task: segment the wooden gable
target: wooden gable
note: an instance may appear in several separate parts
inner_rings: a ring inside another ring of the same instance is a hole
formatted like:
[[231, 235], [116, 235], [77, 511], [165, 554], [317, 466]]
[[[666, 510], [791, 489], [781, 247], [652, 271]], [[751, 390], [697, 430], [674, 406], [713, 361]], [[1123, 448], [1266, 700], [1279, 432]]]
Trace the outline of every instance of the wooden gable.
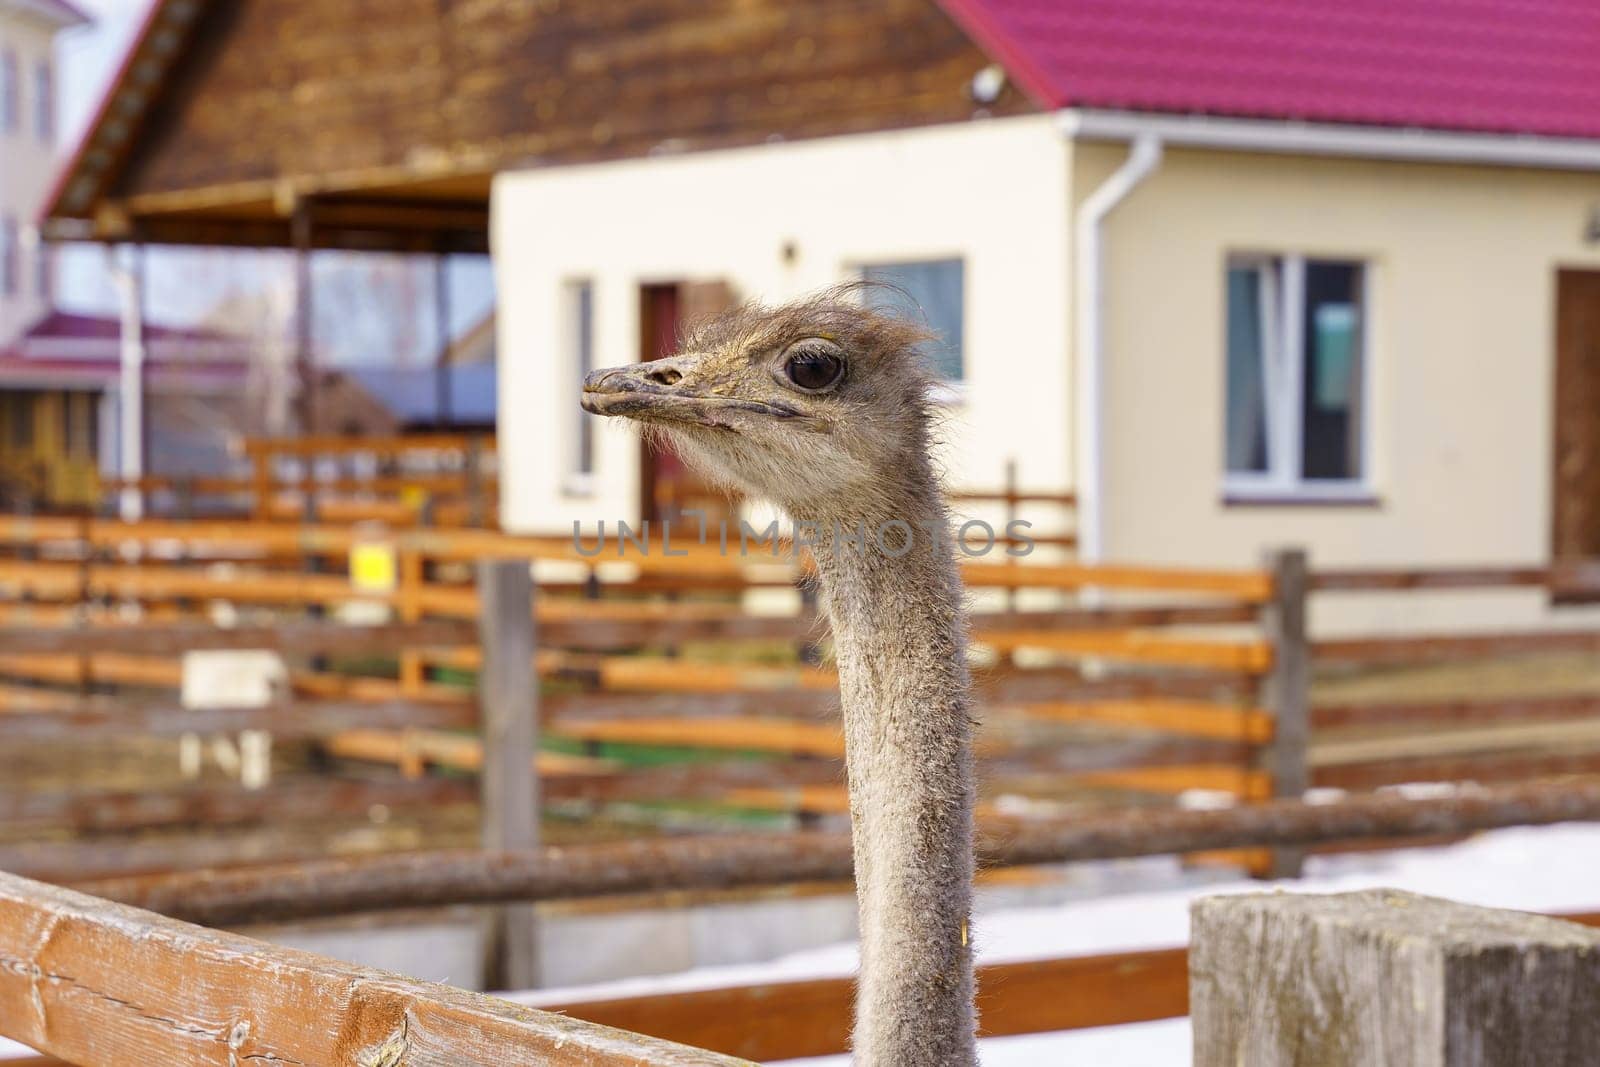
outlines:
[[974, 74], [991, 62], [932, 0], [310, 0], [237, 0], [201, 9], [164, 69], [131, 149], [94, 177], [80, 152], [50, 213], [54, 219], [94, 219], [99, 237], [120, 226], [155, 240], [204, 239], [248, 223], [251, 244], [287, 241], [286, 215], [299, 197], [324, 197], [330, 214], [381, 216], [383, 205], [481, 212], [495, 171], [967, 120], [981, 113], [1020, 113], [1033, 105], [1012, 87], [983, 110], [969, 93]]

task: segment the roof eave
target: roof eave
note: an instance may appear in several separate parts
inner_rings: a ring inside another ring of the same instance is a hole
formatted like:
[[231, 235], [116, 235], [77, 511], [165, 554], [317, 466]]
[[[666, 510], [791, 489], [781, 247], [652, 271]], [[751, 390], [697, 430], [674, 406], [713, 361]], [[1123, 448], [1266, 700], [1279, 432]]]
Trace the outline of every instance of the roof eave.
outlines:
[[[37, 221], [42, 231], [48, 234], [95, 223], [94, 213], [140, 131], [173, 63], [182, 52], [188, 35], [206, 9], [204, 0], [157, 0], [151, 6], [74, 147], [57, 172]], [[143, 96], [119, 124], [108, 123], [113, 104], [120, 95], [142, 90]], [[79, 198], [76, 188], [78, 182], [90, 182], [90, 188]], [[157, 27], [173, 31], [157, 35]], [[71, 192], [74, 204], [65, 204]]]
[[1070, 140], [1129, 142], [1141, 136], [1154, 135], [1168, 146], [1269, 153], [1585, 171], [1600, 171], [1600, 140], [1523, 134], [1249, 118], [1069, 107], [1057, 111], [1058, 126]]

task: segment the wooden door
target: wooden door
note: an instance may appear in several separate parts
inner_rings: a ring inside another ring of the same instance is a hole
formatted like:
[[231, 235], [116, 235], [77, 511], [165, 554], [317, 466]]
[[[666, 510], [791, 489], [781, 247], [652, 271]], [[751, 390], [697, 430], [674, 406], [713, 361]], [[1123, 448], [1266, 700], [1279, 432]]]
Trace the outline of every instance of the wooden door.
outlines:
[[1600, 271], [1563, 270], [1558, 273], [1554, 420], [1555, 430], [1553, 476], [1553, 560], [1559, 562], [1600, 559]]
[[[656, 523], [677, 519], [685, 509], [703, 511], [707, 524], [732, 520], [738, 511], [726, 491], [705, 482], [668, 448], [648, 443], [641, 447], [641, 516]], [[727, 309], [733, 304], [732, 289], [723, 281], [650, 284], [641, 287], [641, 361], [660, 359], [675, 353], [683, 326]]]

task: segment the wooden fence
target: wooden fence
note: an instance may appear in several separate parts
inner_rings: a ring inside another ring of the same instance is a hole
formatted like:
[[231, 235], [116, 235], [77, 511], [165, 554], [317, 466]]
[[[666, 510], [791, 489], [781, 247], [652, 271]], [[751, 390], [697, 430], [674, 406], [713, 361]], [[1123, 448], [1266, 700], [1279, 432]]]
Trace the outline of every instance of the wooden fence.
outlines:
[[[1396, 695], [1358, 700], [1325, 697], [1316, 701], [1309, 720], [1316, 742], [1310, 757], [1310, 784], [1348, 790], [1366, 790], [1413, 782], [1506, 782], [1556, 774], [1600, 774], [1600, 675], [1568, 669], [1566, 679], [1552, 671], [1552, 659], [1583, 657], [1600, 651], [1600, 629], [1547, 625], [1482, 632], [1406, 632], [1316, 640], [1310, 649], [1314, 663], [1329, 677], [1422, 670], [1457, 673], [1461, 679], [1454, 687], [1421, 686], [1413, 693], [1398, 685]], [[1331, 569], [1315, 572], [1310, 582], [1314, 598], [1472, 594], [1520, 589], [1542, 595], [1553, 603], [1592, 596], [1600, 586], [1593, 564], [1545, 566], [1402, 569]]]
[[[816, 640], [816, 624], [808, 610], [777, 617], [754, 616], [726, 596], [755, 587], [793, 585], [795, 569], [783, 563], [732, 561], [702, 552], [685, 559], [629, 558], [623, 579], [594, 581], [614, 561], [586, 559], [566, 541], [463, 532], [398, 533], [391, 538], [397, 576], [392, 590], [359, 590], [343, 575], [289, 570], [308, 555], [331, 562], [360, 543], [360, 536], [343, 528], [157, 523], [129, 526], [98, 521], [12, 520], [2, 531], [34, 540], [51, 538], [54, 559], [0, 562], [0, 581], [20, 593], [7, 612], [13, 622], [65, 621], [116, 608], [136, 602], [142, 615], [177, 617], [215, 601], [280, 609], [333, 609], [352, 603], [380, 604], [406, 621], [473, 617], [478, 603], [470, 585], [438, 578], [439, 566], [483, 557], [519, 557], [586, 567], [591, 578], [543, 585], [538, 612], [543, 675], [615, 693], [684, 692], [735, 698], [749, 692], [793, 691], [790, 703], [816, 717], [825, 713], [832, 676], [801, 664], [784, 667], [744, 667], [638, 654], [640, 649], [671, 650], [683, 642], [775, 641], [801, 645]], [[982, 562], [967, 567], [968, 585], [990, 589], [1173, 588], [1181, 596], [1214, 594], [1213, 601], [1103, 609], [982, 613], [975, 624], [980, 642], [1009, 656], [1022, 650], [1246, 676], [1265, 670], [1267, 653], [1261, 643], [1162, 638], [1149, 628], [1248, 624], [1257, 617], [1271, 580], [1262, 574], [1033, 564], [1017, 567]], [[80, 637], [18, 637], [22, 644], [1, 666], [45, 680], [152, 685], [174, 682], [177, 667], [111, 654], [106, 638], [91, 638], [103, 652], [86, 662]], [[1101, 686], [1109, 701], [1076, 709], [1040, 700], [1039, 717], [1064, 721], [1173, 720], [1192, 708], [1180, 703], [1135, 705], [1129, 694], [1161, 692], [1160, 681], [1147, 679]], [[396, 683], [387, 689], [372, 679], [356, 687], [365, 695], [443, 697], [426, 679], [439, 668], [472, 671], [478, 654], [470, 646], [453, 651], [405, 652]], [[708, 740], [737, 749], [768, 726], [701, 723], [683, 723], [684, 741]], [[1214, 717], [1197, 714], [1193, 734], [1229, 738], [1260, 732], [1260, 717], [1222, 712]], [[113, 547], [169, 545], [182, 537], [182, 559], [105, 558]], [[1003, 690], [1026, 689], [1049, 672], [995, 672]], [[340, 688], [337, 680], [304, 676], [296, 682], [309, 695], [327, 697]], [[1182, 698], [1208, 689], [1204, 678], [1172, 678], [1172, 695]], [[669, 603], [639, 601], [638, 594], [666, 590], [698, 597]], [[624, 599], [563, 597], [579, 589], [619, 593]], [[586, 740], [605, 740], [606, 728], [597, 727]], [[637, 715], [633, 730], [655, 729]], [[810, 735], [789, 729], [790, 743]]]
[[155, 475], [136, 479], [100, 478], [98, 495], [103, 510], [115, 511], [126, 493], [139, 496], [144, 514], [186, 519], [205, 517], [252, 517], [258, 520], [316, 521], [339, 523], [379, 521], [398, 526], [492, 527], [497, 524], [498, 475], [495, 438], [490, 434], [425, 433], [384, 438], [323, 436], [246, 439], [242, 455], [249, 472], [232, 475]]
[[[520, 1062], [532, 1053], [551, 1063], [717, 1064], [726, 1055], [767, 1060], [840, 1053], [846, 1050], [852, 982], [841, 976], [620, 999], [542, 1005], [538, 1011], [282, 949], [112, 902], [133, 897], [174, 910], [240, 905], [254, 892], [257, 909], [349, 891], [351, 873], [296, 870], [127, 885], [103, 885], [91, 896], [0, 874], [0, 1032], [85, 1067], [275, 1058], [338, 1064]], [[1061, 828], [1066, 837], [1023, 845], [1023, 855], [1146, 854], [1257, 839], [1303, 844], [1351, 835], [1410, 834], [1424, 828], [1453, 831], [1600, 815], [1600, 785], [1485, 790], [1459, 802], [1438, 798], [1367, 798], [1326, 805], [1282, 801], [1230, 811], [1150, 813]], [[992, 964], [978, 970], [983, 1034], [1033, 1033], [1182, 1016], [1188, 1010], [1185, 949], [1177, 947], [1100, 956]], [[759, 842], [657, 843], [655, 855], [631, 865], [635, 875], [684, 884], [719, 867], [774, 882], [804, 873], [795, 863], [823, 853], [792, 839]], [[540, 860], [554, 884], [462, 899], [516, 899], [628, 888], [579, 857]], [[414, 877], [402, 884], [364, 886], [371, 900], [386, 906], [438, 901]], [[1600, 914], [1567, 917], [1600, 925]], [[436, 857], [414, 871], [437, 871]], [[504, 868], [487, 855], [486, 873]]]
[[[687, 556], [588, 557], [569, 541], [474, 530], [398, 530], [383, 536], [395, 570], [392, 589], [358, 588], [342, 570], [367, 535], [347, 527], [291, 524], [0, 518], [0, 540], [17, 549], [0, 563], [5, 621], [32, 626], [0, 634], [0, 734], [12, 745], [267, 728], [280, 738], [310, 737], [346, 778], [300, 777], [256, 797], [210, 782], [155, 796], [136, 789], [0, 790], [0, 815], [35, 829], [64, 824], [85, 831], [185, 825], [204, 818], [246, 827], [277, 811], [313, 810], [313, 796], [346, 813], [475, 800], [471, 784], [448, 772], [480, 772], [485, 752], [470, 684], [482, 664], [472, 560], [532, 560], [543, 573], [534, 608], [542, 805], [566, 818], [587, 818], [630, 807], [634, 812], [762, 813], [812, 827], [834, 824], [845, 810], [833, 676], [814, 654], [825, 636], [802, 596], [779, 614], [754, 614], [743, 599], [753, 590], [791, 588], [798, 570], [783, 559], [733, 559], [690, 545]], [[1352, 789], [1431, 780], [1511, 781], [1600, 768], [1594, 736], [1600, 703], [1587, 693], [1353, 703], [1312, 698], [1312, 671], [1595, 647], [1600, 637], [1580, 631], [1309, 640], [1306, 605], [1320, 596], [1554, 582], [1552, 569], [1310, 572], [1302, 556], [1283, 552], [1261, 570], [1215, 571], [971, 560], [964, 569], [969, 587], [990, 593], [973, 618], [982, 706], [983, 821], [1080, 808], [1084, 803], [1159, 802], [1199, 789], [1246, 801], [1301, 794], [1308, 785]], [[288, 699], [261, 709], [179, 709], [171, 695], [181, 679], [180, 652], [204, 646], [277, 649], [295, 659]], [[115, 861], [183, 863], [181, 849], [130, 856], [60, 843], [0, 845], [18, 870], [116, 874]], [[394, 618], [363, 637], [304, 621], [305, 613], [335, 611], [361, 604]], [[198, 630], [189, 625], [220, 603], [244, 620], [229, 631]], [[1292, 874], [1296, 855], [1219, 857]], [[386, 660], [353, 674], [330, 661], [377, 650]], [[1053, 595], [1057, 606], [1018, 608], [994, 592]], [[389, 765], [397, 775], [349, 782], [361, 764]], [[221, 843], [194, 855], [226, 863], [233, 854]], [[1101, 591], [1094, 607], [1071, 599], [1085, 587]], [[632, 766], [643, 749], [672, 757]], [[306, 855], [286, 839], [281, 855]], [[128, 612], [140, 626], [115, 625]]]
[[[393, 531], [394, 589], [356, 588], [342, 570], [365, 535], [342, 527], [0, 518], [0, 590], [9, 627], [0, 638], [0, 754], [111, 739], [256, 729], [316, 739], [333, 768], [253, 791], [214, 782], [173, 789], [0, 790], [0, 823], [40, 838], [0, 843], [0, 869], [65, 880], [172, 871], [93, 885], [88, 899], [6, 878], [0, 886], [0, 933], [53, 928], [49, 960], [32, 957], [39, 940], [0, 946], [0, 1031], [75, 1062], [117, 1064], [285, 1054], [315, 1062], [475, 1062], [558, 1041], [582, 1062], [716, 1063], [715, 1054], [589, 1029], [572, 1039], [535, 1013], [368, 972], [332, 1054], [302, 1017], [355, 979], [337, 965], [248, 943], [259, 965], [243, 966], [231, 936], [109, 907], [101, 898], [126, 900], [214, 924], [464, 901], [505, 906], [506, 945], [525, 942], [514, 926], [526, 901], [592, 894], [842, 880], [849, 875], [848, 838], [826, 830], [843, 809], [832, 674], [815, 653], [825, 638], [803, 597], [775, 616], [752, 612], [747, 598], [793, 585], [796, 567], [705, 554], [593, 561], [565, 541], [470, 530]], [[1317, 572], [1292, 551], [1253, 571], [968, 562], [967, 582], [980, 593], [973, 622], [981, 703], [985, 865], [1046, 863], [1159, 852], [1214, 853], [1286, 874], [1305, 850], [1354, 841], [1435, 839], [1493, 826], [1600, 817], [1600, 787], [1591, 781], [1458, 792], [1432, 799], [1360, 794], [1328, 805], [1289, 802], [1309, 785], [1361, 791], [1397, 782], [1525, 779], [1595, 769], [1600, 698], [1581, 692], [1359, 701], [1321, 698], [1312, 674], [1594, 651], [1600, 636], [1579, 630], [1311, 639], [1306, 609], [1320, 597], [1509, 585], [1571, 587], [1584, 576], [1554, 569]], [[571, 1015], [734, 1055], [770, 1058], [843, 1052], [850, 999], [844, 978], [559, 1007]], [[986, 967], [985, 1032], [1016, 1034], [1182, 1014], [1183, 950]], [[293, 818], [447, 805], [475, 807], [475, 848], [329, 859], [318, 841], [261, 833], [252, 843], [131, 841], [123, 832], [178, 824], [270, 828]], [[531, 812], [688, 803], [792, 816], [808, 833], [539, 846]], [[185, 650], [271, 648], [292, 660], [292, 693], [262, 708], [181, 708], [173, 697]], [[1153, 802], [1202, 787], [1257, 804], [1189, 812]], [[628, 767], [628, 748], [733, 754], [739, 757]], [[207, 982], [178, 990], [178, 953], [192, 953]], [[379, 608], [385, 620], [346, 625], [312, 615]], [[510, 588], [530, 562], [553, 574], [534, 588]], [[338, 663], [378, 651], [385, 662], [353, 674]], [[1009, 591], [1055, 597], [1054, 605], [1019, 607]], [[240, 617], [228, 628], [204, 622], [220, 604]], [[36, 1025], [36, 995], [64, 1025]], [[729, 646], [778, 651], [761, 659], [726, 655]], [[184, 868], [268, 863], [193, 877]], [[266, 973], [291, 976], [279, 990], [258, 991]]]

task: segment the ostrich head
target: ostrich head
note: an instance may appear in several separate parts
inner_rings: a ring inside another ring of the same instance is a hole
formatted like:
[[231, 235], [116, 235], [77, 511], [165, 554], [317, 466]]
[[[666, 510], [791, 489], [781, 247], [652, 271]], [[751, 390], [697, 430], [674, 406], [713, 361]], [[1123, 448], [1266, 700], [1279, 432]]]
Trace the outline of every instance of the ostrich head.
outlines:
[[908, 470], [927, 464], [929, 372], [918, 349], [930, 334], [909, 320], [863, 308], [855, 299], [861, 284], [834, 287], [808, 299], [779, 307], [746, 305], [700, 325], [684, 341], [678, 354], [660, 360], [592, 372], [583, 383], [582, 406], [591, 413], [627, 417], [666, 439], [685, 460], [724, 485], [773, 501], [796, 516], [858, 517], [876, 512]]

